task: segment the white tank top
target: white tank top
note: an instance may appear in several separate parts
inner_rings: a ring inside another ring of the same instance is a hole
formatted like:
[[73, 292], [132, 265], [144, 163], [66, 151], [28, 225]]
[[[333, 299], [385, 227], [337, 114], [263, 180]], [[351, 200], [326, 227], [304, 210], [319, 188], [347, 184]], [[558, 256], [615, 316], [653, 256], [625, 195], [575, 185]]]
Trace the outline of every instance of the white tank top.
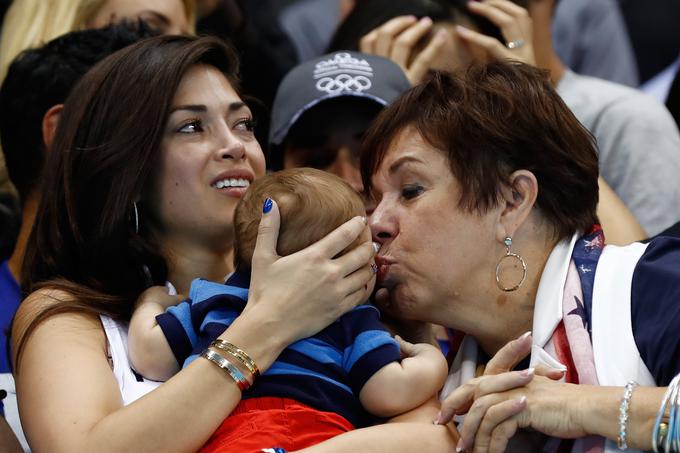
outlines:
[[113, 372], [118, 383], [122, 397], [124, 405], [128, 405], [146, 394], [160, 385], [162, 382], [147, 380], [140, 375], [134, 372], [129, 362], [127, 351], [128, 349], [127, 345], [128, 325], [114, 320], [107, 316], [99, 315], [106, 335], [108, 346], [108, 351], [112, 364]]

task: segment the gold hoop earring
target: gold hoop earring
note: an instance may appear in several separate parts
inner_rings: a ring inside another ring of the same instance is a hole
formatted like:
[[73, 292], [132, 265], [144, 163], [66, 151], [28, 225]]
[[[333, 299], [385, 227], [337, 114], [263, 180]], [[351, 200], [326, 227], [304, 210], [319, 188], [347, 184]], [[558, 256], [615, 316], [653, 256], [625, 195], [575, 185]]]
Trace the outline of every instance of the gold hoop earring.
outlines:
[[[510, 252], [510, 247], [512, 244], [512, 238], [508, 236], [504, 240], [504, 244], [506, 247], [506, 254], [498, 261], [495, 272], [496, 282], [499, 289], [505, 292], [511, 292], [515, 291], [521, 287], [525, 280], [527, 275], [527, 266], [525, 261], [519, 254]], [[522, 267], [523, 273], [522, 277], [518, 284], [514, 286], [510, 287], [505, 287], [501, 284], [500, 273], [500, 267], [503, 261], [508, 258], [515, 259], [519, 261]]]

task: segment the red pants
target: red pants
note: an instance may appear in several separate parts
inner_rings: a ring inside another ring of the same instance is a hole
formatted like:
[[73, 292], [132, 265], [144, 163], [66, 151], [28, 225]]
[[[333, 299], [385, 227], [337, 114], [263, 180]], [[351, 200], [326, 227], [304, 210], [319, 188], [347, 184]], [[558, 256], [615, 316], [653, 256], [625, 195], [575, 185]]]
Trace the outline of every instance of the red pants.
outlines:
[[240, 453], [252, 453], [259, 452], [264, 448], [280, 447], [290, 452], [314, 445], [342, 433], [355, 429], [345, 418], [337, 414], [319, 411], [291, 399], [274, 397], [262, 397], [243, 400], [220, 426], [200, 451], [205, 452]]

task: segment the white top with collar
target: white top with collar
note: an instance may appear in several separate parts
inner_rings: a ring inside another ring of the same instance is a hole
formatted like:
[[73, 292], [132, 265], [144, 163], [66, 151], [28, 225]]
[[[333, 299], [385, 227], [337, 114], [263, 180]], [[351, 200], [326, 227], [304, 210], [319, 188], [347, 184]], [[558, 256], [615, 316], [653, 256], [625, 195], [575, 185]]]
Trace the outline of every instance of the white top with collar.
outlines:
[[[641, 358], [633, 337], [631, 313], [631, 284], [635, 267], [648, 244], [635, 243], [624, 247], [605, 246], [597, 266], [593, 290], [592, 337], [594, 358], [599, 384], [605, 386], [623, 386], [631, 379], [644, 386], [656, 386], [655, 380]], [[556, 360], [551, 340], [554, 331], [563, 317], [562, 305], [563, 293], [573, 249], [579, 234], [560, 241], [550, 254], [541, 277], [535, 303], [533, 326], [533, 342], [530, 363], [531, 368], [541, 363], [556, 368], [564, 368], [563, 364]], [[474, 377], [478, 354], [478, 346], [472, 337], [466, 336], [454, 360], [448, 377], [440, 396], [442, 400], [464, 382]], [[619, 452], [615, 442], [607, 440], [604, 452]], [[631, 453], [640, 451], [629, 449]]]

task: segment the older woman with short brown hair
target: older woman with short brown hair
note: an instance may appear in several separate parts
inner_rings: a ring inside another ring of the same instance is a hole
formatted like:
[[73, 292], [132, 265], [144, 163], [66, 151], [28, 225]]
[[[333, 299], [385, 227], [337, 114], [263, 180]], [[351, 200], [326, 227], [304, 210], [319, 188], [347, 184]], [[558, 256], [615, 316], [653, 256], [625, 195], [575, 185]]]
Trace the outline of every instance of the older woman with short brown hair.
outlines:
[[[446, 423], [456, 414], [467, 414], [461, 429], [460, 449], [474, 447], [474, 452], [503, 451], [518, 428], [531, 428], [553, 437], [546, 446], [548, 451], [615, 451], [616, 444], [650, 450], [653, 441], [664, 441], [663, 430], [654, 426], [665, 389], [680, 370], [680, 305], [680, 241], [668, 239], [625, 247], [606, 246], [596, 217], [598, 164], [593, 140], [551, 87], [547, 73], [523, 64], [498, 62], [474, 67], [460, 76], [439, 74], [411, 90], [381, 114], [367, 136], [362, 161], [363, 181], [379, 203], [371, 218], [374, 240], [381, 242], [379, 284], [390, 293], [386, 311], [403, 319], [436, 323], [466, 334], [453, 362], [438, 423]], [[483, 364], [494, 355], [494, 372], [505, 370], [497, 365], [518, 351], [531, 352], [527, 370], [480, 376]], [[534, 372], [538, 367], [560, 370], [551, 380]]]

